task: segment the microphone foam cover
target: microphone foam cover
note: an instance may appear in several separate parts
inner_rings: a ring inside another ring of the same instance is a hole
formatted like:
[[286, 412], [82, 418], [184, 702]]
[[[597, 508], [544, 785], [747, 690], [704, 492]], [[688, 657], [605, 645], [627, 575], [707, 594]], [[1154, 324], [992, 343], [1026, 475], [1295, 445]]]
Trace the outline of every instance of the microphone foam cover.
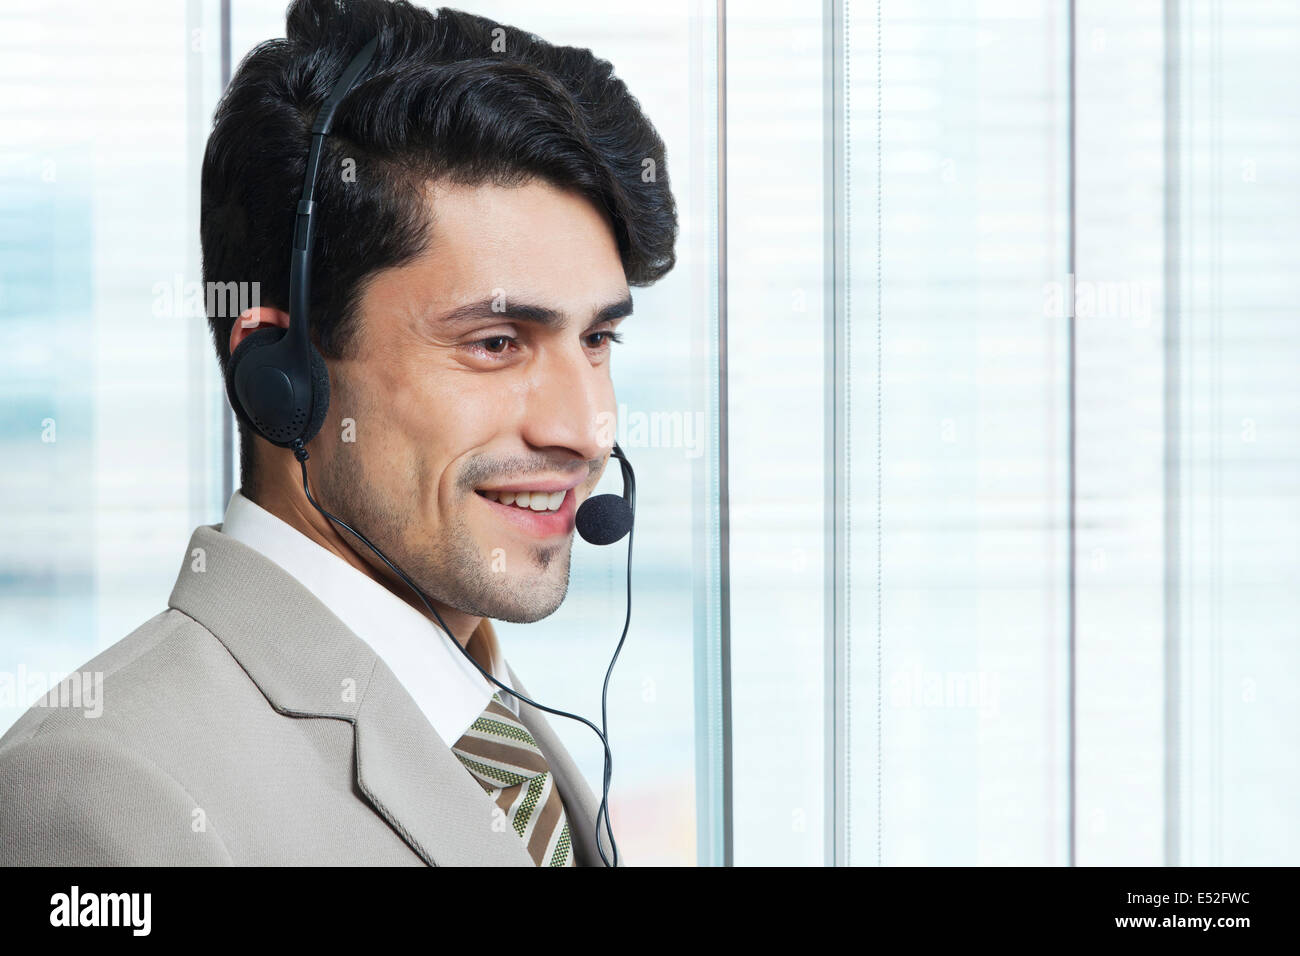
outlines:
[[576, 529], [583, 539], [594, 545], [606, 545], [615, 543], [629, 532], [633, 523], [633, 516], [629, 503], [619, 494], [602, 494], [588, 499], [580, 506], [575, 516]]

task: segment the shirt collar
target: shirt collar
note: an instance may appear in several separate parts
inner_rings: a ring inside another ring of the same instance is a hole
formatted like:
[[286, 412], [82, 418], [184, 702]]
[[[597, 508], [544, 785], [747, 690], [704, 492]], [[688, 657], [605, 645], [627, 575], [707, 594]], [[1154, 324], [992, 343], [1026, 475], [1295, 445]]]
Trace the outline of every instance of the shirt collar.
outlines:
[[[379, 583], [237, 491], [230, 498], [220, 531], [267, 557], [299, 581], [346, 626], [376, 652], [402, 684], [446, 745], [452, 746], [481, 714], [497, 687], [486, 680], [437, 625]], [[487, 640], [494, 678], [510, 686], [495, 641]], [[504, 690], [501, 694], [513, 708], [517, 705]]]

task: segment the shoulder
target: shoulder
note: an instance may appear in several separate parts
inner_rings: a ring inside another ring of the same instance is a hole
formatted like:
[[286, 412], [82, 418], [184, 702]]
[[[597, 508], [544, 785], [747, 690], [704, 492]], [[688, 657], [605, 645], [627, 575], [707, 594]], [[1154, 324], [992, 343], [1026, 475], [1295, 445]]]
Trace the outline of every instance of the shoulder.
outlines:
[[162, 865], [229, 863], [230, 856], [160, 752], [158, 741], [198, 740], [207, 710], [220, 705], [222, 687], [247, 678], [211, 632], [181, 612], [169, 608], [69, 674], [35, 704], [0, 739], [0, 865]]
[[83, 732], [129, 734], [151, 720], [166, 720], [160, 708], [146, 706], [191, 692], [200, 684], [223, 672], [230, 675], [240, 670], [218, 639], [201, 624], [179, 611], [167, 609], [69, 673], [29, 708], [0, 738], [0, 751], [37, 735], [63, 731], [76, 736]]

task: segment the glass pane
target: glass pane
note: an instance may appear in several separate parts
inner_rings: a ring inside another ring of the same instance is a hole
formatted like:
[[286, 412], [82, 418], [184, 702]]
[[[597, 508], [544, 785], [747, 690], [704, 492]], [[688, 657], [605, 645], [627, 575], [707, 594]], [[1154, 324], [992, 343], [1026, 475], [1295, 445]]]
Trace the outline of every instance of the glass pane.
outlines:
[[1297, 191], [1290, 162], [1300, 134], [1287, 79], [1298, 79], [1293, 53], [1300, 31], [1297, 12], [1270, 3], [1133, 5], [1115, 1], [1081, 6], [1076, 30], [1078, 126], [1077, 390], [1078, 736], [1076, 831], [1080, 864], [1275, 865], [1293, 861], [1299, 848], [1290, 820], [1300, 789], [1294, 760], [1300, 699], [1286, 677], [1297, 665], [1296, 580], [1300, 565], [1296, 487], [1300, 413], [1294, 374], [1300, 349], [1294, 317]]
[[853, 864], [1053, 864], [1066, 860], [1068, 827], [1067, 624], [1067, 358], [1064, 319], [1044, 308], [1044, 290], [1066, 273], [1066, 26], [1058, 3], [882, 5], [879, 31], [876, 4], [846, 1], [844, 9], [843, 223], [847, 262], [843, 369], [832, 413], [844, 416], [845, 548], [846, 862]]
[[5, 144], [0, 153], [0, 337], [0, 438], [5, 466], [0, 473], [0, 636], [0, 730], [7, 729], [35, 699], [75, 668], [161, 611], [174, 582], [181, 551], [194, 525], [213, 520], [221, 501], [221, 396], [201, 305], [190, 293], [199, 280], [198, 185], [202, 150], [219, 87], [220, 56], [216, 4], [153, 4], [124, 17], [111, 6], [52, 1], [0, 12], [0, 120]]
[[730, 603], [734, 863], [743, 866], [819, 865], [825, 857], [825, 597], [827, 566], [824, 556], [825, 499], [825, 265], [823, 63], [823, 24], [820, 6], [757, 1], [728, 5], [726, 29], [727, 317]]
[[1083, 6], [1076, 14], [1076, 275], [1059, 284], [1062, 316], [1073, 308], [1076, 344], [1076, 607], [1077, 742], [1075, 770], [1077, 863], [1083, 864], [1158, 865], [1163, 859], [1164, 673], [1165, 643], [1163, 527], [1163, 324], [1160, 320], [1165, 197], [1162, 12], [1159, 6], [1106, 2]]
[[1300, 151], [1300, 119], [1294, 91], [1300, 86], [1300, 11], [1293, 5], [1250, 1], [1230, 4], [1183, 4], [1175, 31], [1178, 68], [1176, 281], [1178, 293], [1176, 372], [1179, 417], [1170, 427], [1179, 508], [1177, 566], [1171, 569], [1171, 614], [1177, 614], [1178, 653], [1169, 673], [1173, 693], [1170, 746], [1171, 861], [1187, 865], [1294, 865], [1300, 856], [1295, 810], [1300, 801], [1300, 695], [1294, 677], [1300, 666], [1300, 331], [1295, 305], [1300, 295], [1300, 194], [1295, 158]]

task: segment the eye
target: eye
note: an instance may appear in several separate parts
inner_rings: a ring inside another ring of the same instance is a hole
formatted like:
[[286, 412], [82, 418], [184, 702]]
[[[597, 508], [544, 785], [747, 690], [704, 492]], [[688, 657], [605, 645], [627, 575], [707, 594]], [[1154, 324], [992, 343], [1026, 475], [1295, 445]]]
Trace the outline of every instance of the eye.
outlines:
[[609, 337], [594, 343], [590, 343], [588, 346], [594, 349], [601, 349], [613, 343], [620, 343], [624, 340], [620, 333], [610, 330], [591, 333], [586, 337], [588, 340], [602, 336]]
[[[505, 354], [505, 350], [509, 344], [513, 343], [517, 340], [513, 337], [502, 335], [497, 335], [477, 341], [471, 344], [479, 346], [491, 354], [498, 355]], [[500, 347], [496, 347], [498, 343], [502, 343]]]

